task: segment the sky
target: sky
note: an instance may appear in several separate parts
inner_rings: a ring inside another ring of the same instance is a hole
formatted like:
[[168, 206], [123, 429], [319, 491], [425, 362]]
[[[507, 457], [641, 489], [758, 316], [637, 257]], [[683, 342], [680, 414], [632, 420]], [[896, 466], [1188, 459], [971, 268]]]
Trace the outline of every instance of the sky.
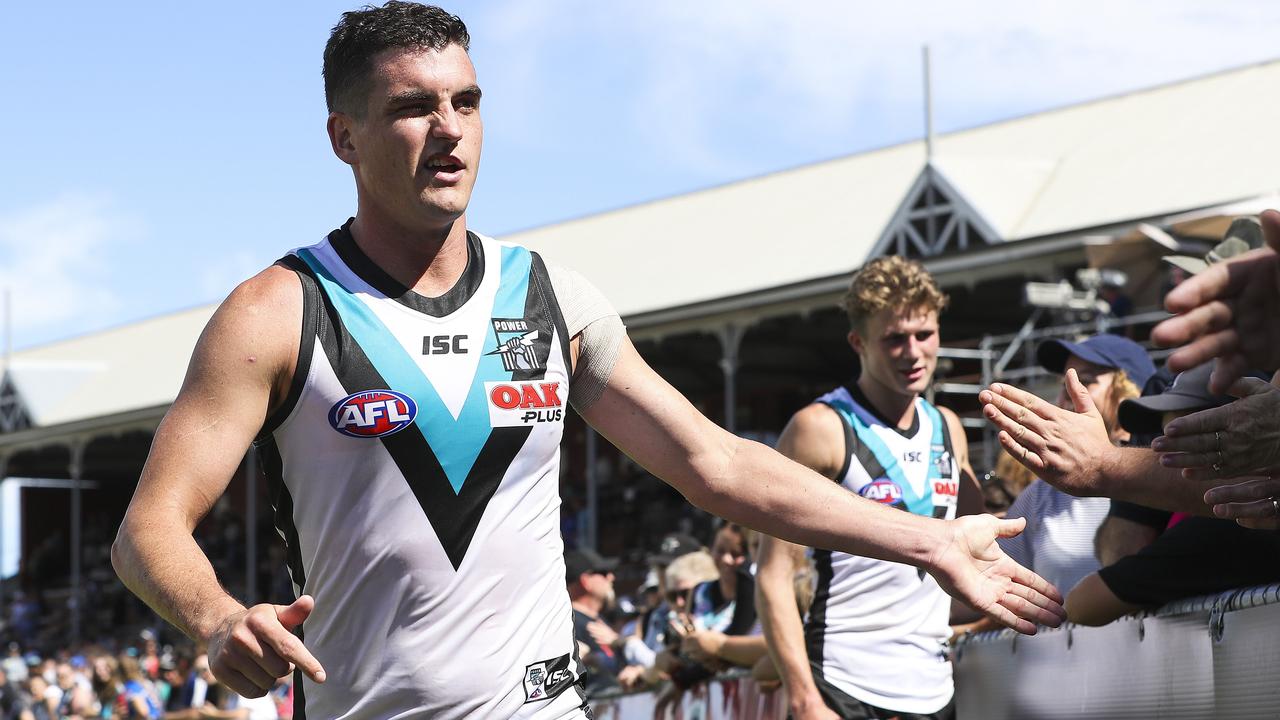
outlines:
[[[472, 56], [484, 94], [485, 148], [467, 224], [495, 236], [919, 138], [924, 132], [921, 46], [931, 46], [935, 129], [946, 132], [1274, 58], [1280, 3], [1229, 0], [908, 2], [721, 0], [599, 3], [585, 0], [472, 0], [446, 5], [469, 24]], [[0, 284], [12, 299], [12, 340], [18, 349], [222, 299], [239, 282], [297, 246], [312, 244], [355, 212], [351, 170], [331, 155], [319, 63], [329, 29], [355, 3], [332, 0], [190, 3], [66, 0], [58, 3], [14, 3], [5, 8], [0, 80]]]

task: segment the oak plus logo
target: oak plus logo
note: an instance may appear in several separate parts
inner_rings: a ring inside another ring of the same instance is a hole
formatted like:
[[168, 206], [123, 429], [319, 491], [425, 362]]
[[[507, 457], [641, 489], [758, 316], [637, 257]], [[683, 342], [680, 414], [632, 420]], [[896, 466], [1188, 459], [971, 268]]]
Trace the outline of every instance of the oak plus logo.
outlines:
[[563, 419], [564, 390], [561, 382], [533, 381], [485, 382], [485, 391], [488, 399], [491, 427], [521, 427], [547, 422], [555, 422]]
[[532, 326], [525, 318], [492, 318], [492, 324], [497, 340], [497, 348], [486, 355], [500, 355], [505, 370], [511, 372], [544, 370], [550, 339], [545, 333]]

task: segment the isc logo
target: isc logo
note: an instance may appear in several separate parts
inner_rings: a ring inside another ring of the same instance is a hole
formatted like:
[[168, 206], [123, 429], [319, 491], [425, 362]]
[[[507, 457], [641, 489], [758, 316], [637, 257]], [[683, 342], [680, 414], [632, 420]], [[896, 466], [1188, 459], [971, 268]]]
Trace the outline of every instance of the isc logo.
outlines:
[[491, 427], [510, 427], [531, 425], [537, 423], [560, 421], [563, 417], [563, 399], [561, 395], [561, 384], [557, 382], [531, 381], [514, 381], [498, 383], [490, 382], [484, 384], [488, 396]]
[[886, 479], [881, 479], [872, 482], [862, 488], [859, 492], [862, 496], [883, 504], [893, 504], [901, 500], [903, 494], [901, 488], [893, 481]]
[[416, 403], [407, 395], [389, 390], [372, 390], [352, 394], [341, 400], [332, 407], [329, 414], [329, 422], [336, 431], [351, 437], [370, 438], [388, 436], [403, 429], [413, 422], [417, 410]]

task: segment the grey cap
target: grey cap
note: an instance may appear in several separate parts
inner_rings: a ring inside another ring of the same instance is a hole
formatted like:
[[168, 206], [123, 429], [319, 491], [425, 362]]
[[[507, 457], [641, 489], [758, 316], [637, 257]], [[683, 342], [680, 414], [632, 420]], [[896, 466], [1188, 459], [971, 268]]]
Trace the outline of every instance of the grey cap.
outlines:
[[1212, 361], [1178, 374], [1170, 387], [1160, 394], [1125, 400], [1119, 405], [1118, 416], [1120, 426], [1131, 433], [1149, 434], [1163, 432], [1163, 414], [1167, 412], [1180, 412], [1201, 410], [1224, 405], [1234, 400], [1232, 396], [1212, 394], [1209, 390], [1209, 381], [1213, 366]]
[[1264, 241], [1260, 221], [1255, 217], [1239, 217], [1232, 222], [1224, 236], [1224, 239], [1208, 252], [1203, 258], [1185, 255], [1174, 255], [1163, 257], [1164, 261], [1182, 269], [1193, 275], [1202, 271], [1210, 265], [1264, 246]]

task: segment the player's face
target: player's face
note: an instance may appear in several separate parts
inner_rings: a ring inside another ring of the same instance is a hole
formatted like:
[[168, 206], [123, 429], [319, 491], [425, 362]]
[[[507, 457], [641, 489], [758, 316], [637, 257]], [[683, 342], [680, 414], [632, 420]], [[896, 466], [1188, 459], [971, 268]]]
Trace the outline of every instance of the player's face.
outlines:
[[866, 319], [864, 332], [850, 331], [848, 338], [851, 345], [860, 358], [863, 376], [885, 389], [899, 395], [919, 395], [928, 387], [936, 367], [939, 344], [939, 328], [937, 312], [917, 309], [901, 311], [889, 307]]
[[375, 56], [364, 118], [354, 119], [336, 112], [329, 122], [336, 149], [344, 137], [349, 139], [349, 152], [338, 154], [354, 167], [363, 203], [367, 202], [373, 211], [410, 230], [444, 228], [463, 215], [468, 204], [479, 167], [483, 131], [479, 108], [481, 93], [469, 55], [461, 47], [453, 43], [440, 51], [392, 49]]

